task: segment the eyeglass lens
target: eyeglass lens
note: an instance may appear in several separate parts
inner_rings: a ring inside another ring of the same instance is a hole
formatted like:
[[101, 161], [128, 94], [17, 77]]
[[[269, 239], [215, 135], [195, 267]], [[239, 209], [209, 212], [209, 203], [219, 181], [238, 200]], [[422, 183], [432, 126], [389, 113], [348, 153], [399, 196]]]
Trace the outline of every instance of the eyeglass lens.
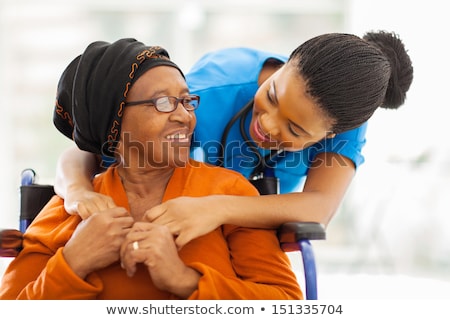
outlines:
[[186, 97], [180, 98], [172, 97], [166, 96], [168, 97], [161, 97], [155, 100], [155, 107], [161, 112], [171, 112], [175, 110], [180, 102], [181, 102], [186, 110], [194, 110], [198, 105], [198, 101], [199, 100], [194, 97]]

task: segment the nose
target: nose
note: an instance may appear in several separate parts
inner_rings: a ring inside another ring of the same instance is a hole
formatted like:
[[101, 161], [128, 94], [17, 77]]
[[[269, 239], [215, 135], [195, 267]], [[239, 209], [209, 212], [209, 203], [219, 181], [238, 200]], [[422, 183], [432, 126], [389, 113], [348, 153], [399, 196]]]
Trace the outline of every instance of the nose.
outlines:
[[269, 135], [269, 137], [276, 138], [278, 137], [280, 133], [280, 129], [277, 121], [275, 115], [272, 115], [268, 113], [263, 113], [260, 118], [260, 122], [261, 126], [265, 133]]
[[172, 121], [176, 121], [182, 123], [187, 123], [191, 121], [195, 116], [193, 112], [189, 111], [183, 106], [182, 101], [178, 101], [176, 102], [177, 104], [175, 110], [170, 113], [170, 118]]

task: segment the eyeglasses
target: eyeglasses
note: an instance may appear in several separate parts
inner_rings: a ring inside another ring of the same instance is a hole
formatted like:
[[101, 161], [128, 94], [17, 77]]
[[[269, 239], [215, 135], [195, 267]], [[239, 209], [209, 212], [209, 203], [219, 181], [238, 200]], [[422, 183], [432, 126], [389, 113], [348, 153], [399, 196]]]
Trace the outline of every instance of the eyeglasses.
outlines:
[[133, 106], [145, 104], [146, 105], [150, 105], [155, 107], [157, 111], [167, 113], [173, 112], [177, 107], [180, 102], [187, 111], [192, 111], [199, 107], [200, 97], [196, 95], [189, 95], [181, 98], [170, 96], [164, 96], [152, 99], [146, 100], [137, 101], [133, 101], [125, 103], [125, 106]]

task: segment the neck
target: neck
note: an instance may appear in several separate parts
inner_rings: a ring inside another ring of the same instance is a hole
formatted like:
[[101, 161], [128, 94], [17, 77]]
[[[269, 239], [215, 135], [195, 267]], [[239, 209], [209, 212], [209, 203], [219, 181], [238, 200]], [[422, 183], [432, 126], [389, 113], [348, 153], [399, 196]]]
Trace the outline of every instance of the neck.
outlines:
[[152, 169], [134, 169], [119, 167], [118, 172], [121, 178], [123, 186], [127, 195], [129, 205], [131, 210], [131, 214], [136, 221], [141, 220], [147, 210], [161, 203], [168, 183], [173, 174], [174, 170], [173, 168], [159, 169], [158, 170]]

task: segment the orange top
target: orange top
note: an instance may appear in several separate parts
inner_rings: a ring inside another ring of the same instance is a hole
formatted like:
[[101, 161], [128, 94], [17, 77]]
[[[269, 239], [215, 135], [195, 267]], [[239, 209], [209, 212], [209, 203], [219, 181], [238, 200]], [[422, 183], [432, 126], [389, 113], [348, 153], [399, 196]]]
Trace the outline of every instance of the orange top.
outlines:
[[[70, 215], [64, 210], [63, 199], [55, 195], [26, 231], [23, 250], [10, 264], [4, 275], [0, 290], [0, 299], [147, 299], [178, 299], [173, 294], [161, 291], [154, 286], [146, 267], [141, 264], [132, 278], [128, 277], [118, 262], [90, 274], [84, 279], [79, 278], [67, 264], [62, 253], [63, 247], [70, 237], [80, 221], [80, 216]], [[202, 274], [197, 288], [188, 299], [302, 299], [303, 296], [286, 254], [281, 250], [274, 230], [251, 229], [228, 225], [224, 225], [210, 233], [191, 241], [180, 250], [179, 255], [186, 264]], [[192, 161], [186, 168], [177, 168], [168, 184], [163, 201], [180, 196], [202, 196], [216, 194], [257, 195], [257, 191], [244, 177], [233, 171]], [[117, 205], [129, 209], [127, 197], [116, 168], [112, 167], [94, 180], [94, 189], [113, 198]]]

